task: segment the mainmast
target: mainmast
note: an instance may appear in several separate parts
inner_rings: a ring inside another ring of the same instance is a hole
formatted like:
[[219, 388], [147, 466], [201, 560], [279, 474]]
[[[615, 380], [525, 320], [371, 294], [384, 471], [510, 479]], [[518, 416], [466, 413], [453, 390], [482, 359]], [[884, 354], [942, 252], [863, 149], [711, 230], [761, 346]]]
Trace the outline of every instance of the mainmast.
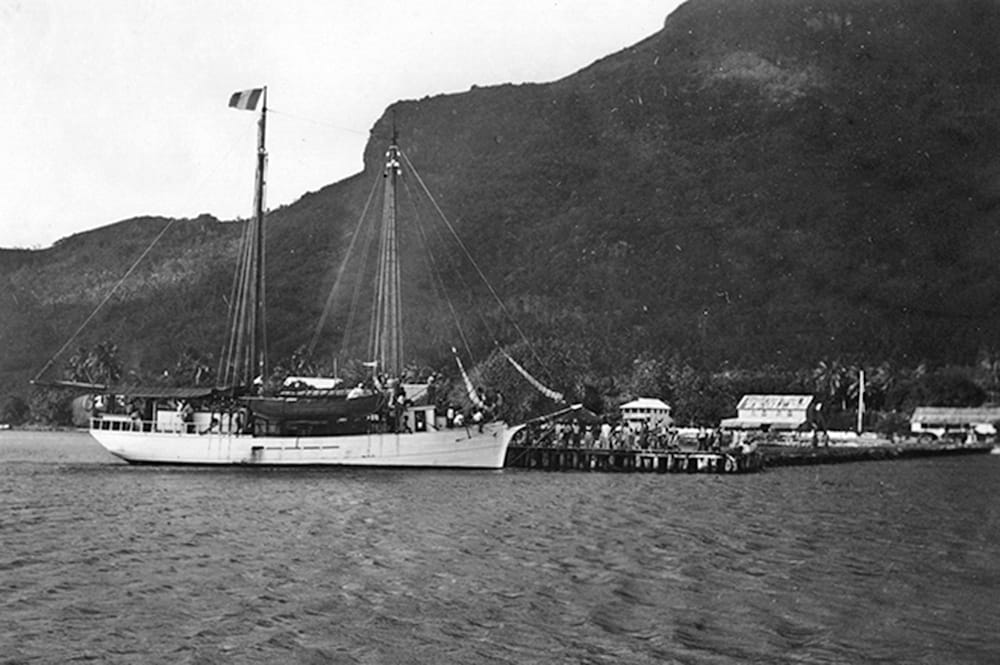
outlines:
[[402, 354], [402, 338], [400, 288], [400, 275], [396, 221], [396, 194], [397, 180], [401, 172], [400, 155], [397, 143], [397, 133], [394, 125], [392, 143], [387, 151], [383, 176], [385, 180], [380, 238], [376, 297], [371, 352], [378, 363], [378, 367], [386, 376], [395, 377], [401, 376], [403, 367]]
[[255, 305], [253, 342], [250, 355], [251, 361], [256, 363], [258, 374], [263, 380], [267, 375], [265, 302], [265, 286], [264, 282], [265, 252], [264, 232], [265, 222], [265, 197], [267, 154], [265, 144], [267, 104], [267, 86], [263, 90], [261, 112], [258, 124], [258, 141], [255, 198], [255, 218], [254, 225], [256, 253], [254, 260], [255, 265], [254, 294], [253, 300]]
[[266, 166], [267, 156], [265, 145], [267, 100], [266, 87], [234, 93], [229, 102], [229, 107], [255, 111], [259, 100], [261, 108], [258, 129], [254, 206], [254, 215], [244, 234], [233, 287], [229, 318], [229, 337], [220, 361], [219, 377], [222, 384], [235, 390], [250, 388], [258, 377], [265, 379], [267, 370], [266, 353], [264, 246]]

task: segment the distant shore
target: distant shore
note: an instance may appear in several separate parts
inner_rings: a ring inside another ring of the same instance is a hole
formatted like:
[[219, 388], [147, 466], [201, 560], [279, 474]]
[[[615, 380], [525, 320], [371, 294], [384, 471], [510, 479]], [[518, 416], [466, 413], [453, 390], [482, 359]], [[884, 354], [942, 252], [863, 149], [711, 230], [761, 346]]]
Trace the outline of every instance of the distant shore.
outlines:
[[835, 445], [818, 447], [798, 445], [763, 445], [758, 448], [764, 457], [766, 467], [795, 466], [867, 461], [876, 461], [979, 454], [989, 454], [994, 444], [945, 444], [893, 443], [889, 441], [880, 442], [871, 444], [855, 446]]

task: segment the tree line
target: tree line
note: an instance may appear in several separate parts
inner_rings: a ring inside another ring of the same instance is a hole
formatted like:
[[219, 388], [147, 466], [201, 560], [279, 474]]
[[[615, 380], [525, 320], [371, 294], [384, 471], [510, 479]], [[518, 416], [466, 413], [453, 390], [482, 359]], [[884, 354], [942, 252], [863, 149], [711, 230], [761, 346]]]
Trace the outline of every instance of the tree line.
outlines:
[[[810, 367], [796, 368], [769, 367], [751, 368], [699, 366], [678, 356], [642, 355], [618, 372], [595, 372], [587, 354], [577, 346], [549, 342], [529, 351], [526, 346], [494, 351], [489, 357], [469, 368], [471, 381], [491, 393], [502, 392], [507, 421], [517, 423], [561, 407], [532, 387], [507, 361], [508, 354], [524, 358], [522, 365], [542, 383], [564, 394], [567, 402], [580, 404], [613, 420], [620, 405], [637, 397], [657, 397], [669, 403], [678, 426], [716, 426], [721, 419], [735, 415], [736, 405], [743, 394], [812, 394], [821, 404], [827, 429], [854, 429], [859, 401], [864, 403], [866, 429], [888, 434], [908, 431], [910, 415], [916, 406], [975, 407], [1000, 396], [1000, 354], [983, 350], [973, 366], [930, 366], [924, 363], [905, 366], [841, 358], [823, 358]], [[183, 350], [171, 366], [146, 376], [126, 366], [116, 343], [106, 341], [75, 351], [62, 365], [62, 379], [78, 383], [104, 385], [214, 386], [218, 369], [215, 357], [190, 347]], [[0, 406], [0, 422], [15, 425], [59, 426], [71, 424], [70, 401], [82, 391], [36, 385], [24, 396], [12, 393]], [[264, 381], [264, 390], [275, 392], [287, 376], [339, 376], [349, 386], [370, 376], [371, 368], [358, 359], [341, 363], [309, 357], [302, 348], [276, 363]], [[433, 373], [444, 381], [443, 400], [461, 407], [469, 405], [464, 385], [456, 368], [432, 368], [413, 365], [406, 369], [408, 380], [423, 381]]]

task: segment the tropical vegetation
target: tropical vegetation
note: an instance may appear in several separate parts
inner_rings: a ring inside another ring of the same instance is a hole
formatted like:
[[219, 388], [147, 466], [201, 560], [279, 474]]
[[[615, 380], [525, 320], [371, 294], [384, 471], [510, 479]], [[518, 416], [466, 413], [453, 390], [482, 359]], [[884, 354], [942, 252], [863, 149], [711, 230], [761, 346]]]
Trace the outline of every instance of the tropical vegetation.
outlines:
[[[995, 156], [1000, 140], [1000, 5], [983, 0], [825, 0], [821, 2], [691, 0], [671, 15], [658, 33], [560, 80], [543, 84], [495, 86], [395, 103], [373, 127], [361, 172], [269, 214], [269, 344], [274, 372], [360, 371], [364, 350], [341, 344], [350, 326], [346, 312], [330, 316], [312, 353], [305, 353], [373, 178], [377, 178], [394, 119], [403, 147], [504, 302], [503, 309], [474, 280], [469, 266], [447, 265], [439, 285], [455, 294], [455, 311], [479, 323], [458, 334], [431, 302], [437, 283], [411, 269], [405, 274], [422, 318], [407, 341], [416, 374], [433, 370], [454, 376], [450, 345], [458, 346], [478, 381], [502, 391], [515, 414], [531, 415], [552, 406], [528, 391], [496, 350], [503, 347], [547, 385], [605, 411], [634, 395], [656, 395], [671, 401], [681, 422], [709, 422], [732, 413], [742, 392], [813, 392], [825, 402], [828, 419], [851, 422], [862, 368], [871, 427], [899, 427], [915, 404], [975, 404], [996, 398], [1000, 316], [1000, 173]], [[47, 377], [93, 380], [104, 371], [90, 353], [116, 348], [120, 381], [211, 382], [216, 369], [242, 221], [223, 222], [206, 215], [195, 219], [138, 218], [72, 236], [45, 250], [0, 250], [0, 402], [9, 420], [56, 418], [59, 412], [36, 407], [27, 384], [104, 299], [108, 300], [70, 347], [84, 352], [66, 351], [49, 365]], [[160, 233], [161, 240], [124, 282], [132, 263]]]

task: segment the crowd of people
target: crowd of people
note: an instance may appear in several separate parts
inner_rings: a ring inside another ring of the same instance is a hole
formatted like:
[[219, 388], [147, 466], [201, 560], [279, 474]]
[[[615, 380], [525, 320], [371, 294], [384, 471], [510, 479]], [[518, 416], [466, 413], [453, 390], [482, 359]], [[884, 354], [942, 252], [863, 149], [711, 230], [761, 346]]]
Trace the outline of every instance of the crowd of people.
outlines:
[[583, 423], [577, 420], [566, 422], [551, 422], [541, 421], [528, 424], [519, 440], [521, 446], [613, 450], [650, 450], [669, 451], [692, 450], [703, 452], [731, 452], [735, 449], [745, 452], [750, 444], [719, 429], [700, 428], [694, 438], [682, 436], [677, 428], [664, 425], [651, 425], [645, 421], [633, 427], [624, 422], [613, 424], [606, 420], [599, 423]]

